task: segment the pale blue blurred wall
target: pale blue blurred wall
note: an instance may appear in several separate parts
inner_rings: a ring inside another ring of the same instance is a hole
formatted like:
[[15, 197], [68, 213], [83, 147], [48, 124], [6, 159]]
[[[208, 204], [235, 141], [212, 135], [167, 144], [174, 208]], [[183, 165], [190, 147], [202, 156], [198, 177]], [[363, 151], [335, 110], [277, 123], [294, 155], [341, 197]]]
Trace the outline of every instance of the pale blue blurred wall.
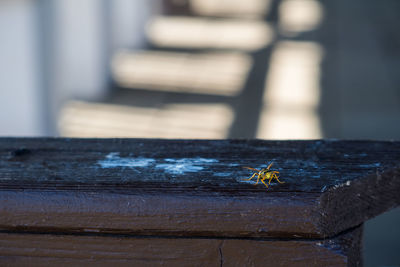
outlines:
[[35, 1], [23, 0], [9, 1], [0, 1], [0, 112], [0, 135], [11, 135], [15, 136], [32, 135], [40, 135], [45, 134], [44, 129], [44, 122], [41, 115], [43, 111], [42, 108], [43, 103], [41, 97], [39, 60], [38, 55], [38, 39], [35, 22], [37, 18], [35, 11]]
[[56, 135], [57, 121], [59, 110], [65, 101], [76, 98], [81, 99], [100, 100], [108, 95], [109, 59], [115, 49], [125, 47], [139, 47], [143, 42], [143, 36], [141, 32], [150, 10], [149, 6], [151, 2], [143, 0], [132, 1], [124, 0], [105, 1], [93, 0], [80, 1], [76, 0], [60, 0], [56, 1], [42, 0], [6, 0], [0, 2], [0, 34], [1, 38], [0, 53], [0, 136], [29, 136]]

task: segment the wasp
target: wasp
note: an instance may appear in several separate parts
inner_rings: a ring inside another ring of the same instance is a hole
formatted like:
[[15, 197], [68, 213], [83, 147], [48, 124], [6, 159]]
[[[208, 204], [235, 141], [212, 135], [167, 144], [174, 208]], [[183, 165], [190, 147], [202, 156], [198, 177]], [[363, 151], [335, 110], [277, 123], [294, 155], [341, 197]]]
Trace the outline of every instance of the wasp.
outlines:
[[[269, 164], [267, 168], [264, 168], [260, 170], [254, 168], [248, 167], [242, 167], [253, 171], [255, 171], [255, 173], [248, 179], [244, 179], [248, 181], [251, 180], [257, 175], [257, 180], [256, 185], [261, 181], [268, 189], [268, 186], [273, 179], [277, 180], [277, 181], [282, 184], [285, 182], [281, 182], [278, 178], [279, 178], [279, 172], [277, 171], [270, 170], [273, 164], [273, 162]], [[268, 184], [264, 181], [268, 180]]]

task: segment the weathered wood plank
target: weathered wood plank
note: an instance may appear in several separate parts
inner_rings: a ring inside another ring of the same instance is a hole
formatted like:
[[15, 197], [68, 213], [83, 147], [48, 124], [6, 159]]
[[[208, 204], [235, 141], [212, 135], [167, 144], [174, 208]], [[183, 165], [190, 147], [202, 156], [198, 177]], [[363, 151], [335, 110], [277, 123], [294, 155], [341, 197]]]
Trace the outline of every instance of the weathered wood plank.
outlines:
[[220, 259], [219, 247], [222, 242], [221, 240], [208, 240], [145, 238], [121, 237], [84, 236], [66, 235], [9, 234], [0, 233], [0, 265], [21, 266], [107, 266], [114, 265], [121, 266], [220, 266]]
[[224, 258], [222, 262], [228, 266], [353, 266], [362, 266], [361, 250], [362, 234], [362, 227], [358, 227], [348, 233], [340, 235], [336, 238], [318, 241], [319, 240], [301, 241], [265, 241], [243, 240], [226, 240], [221, 246]]
[[[307, 141], [215, 140], [194, 141], [190, 140], [103, 139], [3, 138], [0, 143], [0, 229], [30, 229], [77, 231], [121, 232], [148, 235], [156, 234], [175, 235], [279, 237], [323, 237], [332, 236], [400, 204], [400, 173], [399, 169], [400, 153], [400, 142], [346, 141], [325, 140]], [[244, 180], [252, 174], [242, 166], [261, 168], [271, 161], [275, 163], [273, 168], [281, 172], [281, 178], [286, 184], [272, 183], [270, 188]]]
[[73, 265], [88, 266], [107, 266], [114, 264], [121, 266], [255, 266], [361, 266], [359, 254], [361, 238], [361, 227], [333, 239], [325, 240], [290, 240], [286, 241], [280, 240], [215, 239], [191, 238], [151, 238], [124, 236], [97, 236], [34, 234], [22, 234], [0, 233], [0, 266], [69, 266]]
[[[251, 174], [241, 166], [265, 167], [267, 162], [275, 161], [274, 169], [281, 171], [281, 177], [287, 183], [280, 185], [273, 185], [269, 191], [292, 192], [321, 192], [331, 187], [399, 165], [400, 157], [400, 142], [336, 141], [289, 141], [233, 140], [211, 141], [131, 139], [39, 139], [1, 138], [0, 143], [1, 175], [2, 187], [34, 186], [52, 189], [52, 184], [59, 189], [72, 184], [75, 190], [79, 184], [90, 185], [90, 190], [102, 189], [103, 185], [117, 185], [117, 189], [148, 187], [153, 184], [158, 187], [180, 190], [203, 191], [210, 190], [244, 192], [265, 192], [264, 186], [254, 187], [244, 180]], [[111, 187], [105, 186], [105, 191]]]
[[147, 235], [219, 236], [237, 237], [242, 236], [317, 237], [319, 229], [317, 223], [316, 200], [308, 196], [269, 194], [265, 197], [238, 197], [202, 196], [154, 194], [121, 194], [81, 192], [57, 192], [29, 191], [25, 190], [18, 192], [4, 191], [0, 193], [0, 229], [13, 230], [33, 229], [44, 231], [81, 232], [124, 233]]

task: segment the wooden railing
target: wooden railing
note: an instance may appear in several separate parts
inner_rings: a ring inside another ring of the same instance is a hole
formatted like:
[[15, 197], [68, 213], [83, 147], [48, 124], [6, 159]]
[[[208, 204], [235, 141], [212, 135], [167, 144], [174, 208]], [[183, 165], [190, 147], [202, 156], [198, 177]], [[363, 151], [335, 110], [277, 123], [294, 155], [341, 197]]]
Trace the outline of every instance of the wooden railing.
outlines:
[[[361, 243], [362, 225], [368, 219], [400, 204], [400, 142], [350, 141], [325, 140], [305, 141], [215, 140], [99, 139], [31, 138], [1, 138], [0, 144], [0, 265], [84, 265], [93, 264], [112, 265], [224, 266], [361, 266]], [[278, 171], [281, 184], [274, 179], [266, 186], [260, 182], [256, 184], [257, 175], [251, 180], [252, 171], [243, 167], [258, 169], [266, 168], [272, 161], [271, 171]]]

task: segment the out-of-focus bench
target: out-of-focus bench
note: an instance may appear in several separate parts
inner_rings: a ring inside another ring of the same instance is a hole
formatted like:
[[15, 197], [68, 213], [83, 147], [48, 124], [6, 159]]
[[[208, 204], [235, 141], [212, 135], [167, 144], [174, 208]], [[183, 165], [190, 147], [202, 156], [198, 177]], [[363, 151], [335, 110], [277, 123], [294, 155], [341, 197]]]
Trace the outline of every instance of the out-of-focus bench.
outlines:
[[[108, 139], [24, 138], [1, 138], [0, 143], [0, 265], [92, 265], [166, 266], [361, 266], [361, 245], [362, 225], [368, 219], [400, 204], [400, 142], [316, 140], [312, 141], [206, 140]], [[247, 180], [253, 173], [244, 166], [258, 169], [265, 168], [271, 162], [275, 162], [271, 169], [280, 172], [281, 185], [273, 181], [269, 187]]]

